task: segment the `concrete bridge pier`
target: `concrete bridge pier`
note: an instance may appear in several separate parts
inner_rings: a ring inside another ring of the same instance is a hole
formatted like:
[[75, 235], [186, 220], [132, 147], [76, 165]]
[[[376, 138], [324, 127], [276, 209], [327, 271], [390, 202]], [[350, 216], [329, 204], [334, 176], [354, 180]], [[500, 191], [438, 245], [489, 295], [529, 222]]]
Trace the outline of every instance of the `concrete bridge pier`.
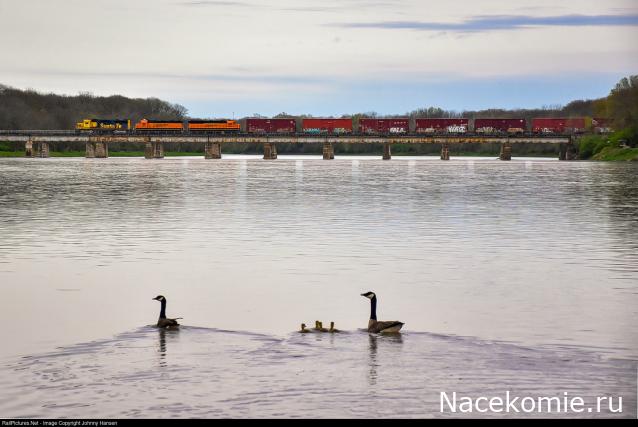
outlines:
[[440, 160], [450, 160], [449, 149], [449, 147], [447, 143], [443, 143], [445, 144], [442, 144], [441, 154], [440, 158], [442, 159]]
[[150, 140], [150, 138], [146, 140], [145, 151], [145, 159], [160, 159], [164, 158], [164, 151], [163, 142], [155, 142]]
[[501, 147], [499, 159], [505, 161], [510, 161], [512, 156], [512, 148], [510, 143], [506, 142], [501, 145]]
[[264, 144], [264, 154], [263, 159], [268, 160], [272, 160], [277, 159], [277, 152], [275, 143], [267, 142], [265, 143]]
[[108, 143], [105, 141], [98, 141], [96, 142], [95, 143], [95, 157], [98, 158], [108, 158]]
[[98, 139], [96, 140], [91, 140], [87, 141], [86, 146], [86, 153], [85, 158], [108, 158], [108, 142], [104, 140]]
[[205, 159], [220, 159], [222, 158], [221, 149], [221, 143], [217, 142], [206, 141], [205, 146]]
[[86, 148], [85, 157], [88, 158], [95, 158], [95, 143], [91, 141], [87, 141], [86, 144]]
[[330, 160], [334, 159], [334, 147], [332, 143], [327, 141], [323, 143], [323, 159], [326, 160]]
[[383, 154], [382, 159], [385, 160], [390, 160], [391, 158], [391, 145], [389, 142], [385, 142], [384, 145], [383, 150]]
[[31, 140], [27, 140], [25, 144], [25, 157], [33, 157], [33, 143]]
[[577, 160], [578, 156], [578, 154], [576, 148], [574, 144], [570, 142], [570, 143], [565, 144], [561, 144], [559, 148], [559, 160], [567, 160], [565, 161], [573, 160]]
[[49, 142], [41, 141], [37, 142], [33, 142], [33, 156], [35, 157], [44, 158], [48, 158], [49, 156], [50, 147]]

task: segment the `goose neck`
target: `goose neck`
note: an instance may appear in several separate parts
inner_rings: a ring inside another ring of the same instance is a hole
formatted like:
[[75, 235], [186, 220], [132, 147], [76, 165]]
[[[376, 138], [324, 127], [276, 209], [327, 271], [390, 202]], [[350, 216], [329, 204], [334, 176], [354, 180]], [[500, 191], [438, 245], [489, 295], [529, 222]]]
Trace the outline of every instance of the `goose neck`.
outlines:
[[370, 319], [373, 320], [377, 320], [376, 312], [377, 300], [375, 295], [371, 300], [371, 312]]
[[161, 299], [161, 304], [160, 319], [165, 319], [166, 317], [166, 301], [164, 298], [162, 301]]

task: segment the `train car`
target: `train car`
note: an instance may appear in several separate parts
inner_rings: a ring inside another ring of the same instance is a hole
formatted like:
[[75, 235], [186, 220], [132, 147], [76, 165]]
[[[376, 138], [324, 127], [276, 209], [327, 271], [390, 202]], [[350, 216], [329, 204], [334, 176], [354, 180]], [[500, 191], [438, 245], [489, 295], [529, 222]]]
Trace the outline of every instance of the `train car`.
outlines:
[[503, 118], [477, 118], [474, 122], [474, 132], [481, 134], [524, 134], [527, 128], [526, 120], [522, 118], [509, 119]]
[[577, 117], [575, 118], [570, 118], [566, 119], [565, 128], [566, 131], [572, 133], [585, 133], [587, 126], [586, 122], [588, 121], [583, 117]]
[[189, 120], [187, 123], [188, 131], [192, 132], [201, 133], [218, 133], [239, 132], [240, 128], [240, 124], [233, 120], [220, 119], [222, 120]]
[[532, 132], [539, 134], [554, 134], [577, 133], [584, 133], [586, 128], [585, 118], [534, 118], [532, 121]]
[[352, 119], [316, 118], [318, 119], [303, 119], [302, 126], [302, 132], [310, 134], [327, 134], [331, 135], [340, 134], [352, 134]]
[[124, 119], [98, 119], [93, 118], [89, 119], [84, 119], [83, 121], [76, 123], [76, 129], [83, 132], [114, 133], [125, 133], [131, 129], [131, 121]]
[[415, 133], [435, 134], [466, 134], [469, 128], [469, 119], [465, 118], [421, 118], [416, 120]]
[[296, 133], [296, 120], [293, 118], [275, 118], [271, 119], [255, 118], [248, 118], [246, 121], [246, 132], [256, 134], [292, 134]]
[[184, 125], [182, 121], [155, 120], [142, 119], [137, 123], [135, 125], [135, 130], [143, 132], [182, 132], [184, 129]]
[[603, 134], [614, 132], [611, 126], [611, 119], [607, 118], [593, 118], [592, 121], [592, 125], [594, 133]]
[[359, 132], [363, 134], [379, 135], [396, 134], [405, 134], [409, 133], [409, 118], [391, 118], [387, 119], [361, 118], [359, 121]]

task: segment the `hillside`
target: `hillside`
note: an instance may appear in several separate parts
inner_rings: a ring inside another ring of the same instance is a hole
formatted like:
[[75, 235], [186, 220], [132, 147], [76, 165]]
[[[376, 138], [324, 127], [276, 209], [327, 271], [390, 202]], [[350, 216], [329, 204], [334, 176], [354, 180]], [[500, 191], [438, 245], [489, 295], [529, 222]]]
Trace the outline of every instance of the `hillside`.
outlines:
[[76, 122], [88, 117], [123, 118], [137, 120], [143, 118], [180, 120], [186, 117], [187, 109], [179, 104], [172, 104], [156, 98], [135, 99], [117, 95], [102, 97], [84, 93], [74, 96], [41, 93], [31, 90], [22, 90], [0, 85], [0, 129], [72, 129]]

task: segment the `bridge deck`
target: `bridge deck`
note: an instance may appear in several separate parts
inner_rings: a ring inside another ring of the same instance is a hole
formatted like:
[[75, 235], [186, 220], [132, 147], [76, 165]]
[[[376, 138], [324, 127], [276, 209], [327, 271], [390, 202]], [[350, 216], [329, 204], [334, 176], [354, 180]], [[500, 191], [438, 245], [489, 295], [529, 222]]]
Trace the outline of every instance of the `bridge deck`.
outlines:
[[159, 134], [89, 135], [78, 134], [74, 131], [58, 131], [26, 130], [24, 131], [0, 131], [0, 140], [8, 142], [101, 142], [140, 143], [153, 142], [176, 143], [204, 143], [208, 142], [223, 143], [289, 143], [293, 144], [306, 143], [314, 144], [331, 143], [364, 144], [425, 144], [432, 143], [436, 144], [451, 143], [528, 143], [563, 144], [571, 142], [571, 136], [565, 136], [524, 135], [520, 136], [458, 135], [438, 135], [434, 136], [418, 135], [384, 136], [356, 135], [324, 136], [300, 134], [290, 135], [268, 135], [238, 134], [224, 135], [210, 134], [206, 135], [190, 133], [168, 134]]

